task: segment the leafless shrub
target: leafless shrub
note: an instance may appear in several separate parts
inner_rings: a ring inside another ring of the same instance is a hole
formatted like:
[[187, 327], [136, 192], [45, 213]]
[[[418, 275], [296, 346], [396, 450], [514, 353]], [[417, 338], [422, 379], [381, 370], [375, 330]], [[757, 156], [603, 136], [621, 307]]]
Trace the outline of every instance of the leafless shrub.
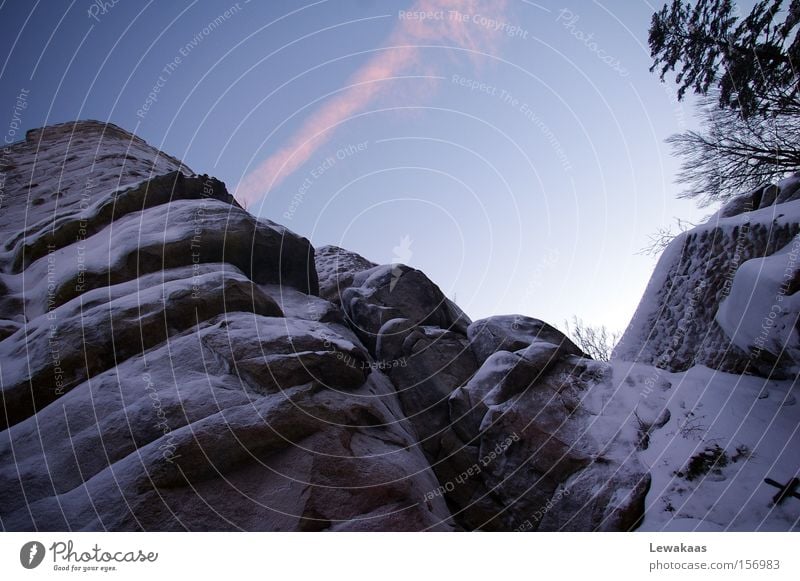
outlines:
[[697, 226], [695, 223], [676, 217], [673, 224], [658, 228], [653, 234], [649, 235], [649, 242], [635, 254], [641, 255], [657, 256], [670, 244], [675, 237], [684, 232]]
[[572, 322], [565, 321], [566, 333], [581, 350], [592, 358], [599, 361], [610, 361], [613, 356], [613, 351], [621, 336], [619, 332], [608, 330], [605, 325], [595, 326], [586, 323], [581, 319], [573, 315]]
[[690, 439], [701, 440], [708, 430], [708, 429], [702, 422], [705, 416], [698, 416], [692, 411], [686, 412], [683, 420], [679, 422], [679, 427], [678, 432], [683, 438]]

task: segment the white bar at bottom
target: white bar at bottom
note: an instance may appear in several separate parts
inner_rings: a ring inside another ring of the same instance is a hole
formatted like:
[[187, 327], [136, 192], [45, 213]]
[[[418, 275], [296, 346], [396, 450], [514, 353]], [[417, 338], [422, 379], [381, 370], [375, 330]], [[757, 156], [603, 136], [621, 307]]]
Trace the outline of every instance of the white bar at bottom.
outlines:
[[[452, 579], [558, 579], [564, 575], [638, 580], [650, 578], [711, 579], [800, 579], [800, 536], [788, 533], [350, 533], [1, 533], [0, 538], [0, 571], [3, 579], [94, 579], [135, 580], [209, 578], [221, 574], [228, 576], [259, 574], [259, 579], [317, 579], [351, 581], [421, 581], [439, 575]], [[21, 562], [31, 556], [20, 551], [35, 540], [45, 547], [44, 558], [36, 568], [26, 569]]]

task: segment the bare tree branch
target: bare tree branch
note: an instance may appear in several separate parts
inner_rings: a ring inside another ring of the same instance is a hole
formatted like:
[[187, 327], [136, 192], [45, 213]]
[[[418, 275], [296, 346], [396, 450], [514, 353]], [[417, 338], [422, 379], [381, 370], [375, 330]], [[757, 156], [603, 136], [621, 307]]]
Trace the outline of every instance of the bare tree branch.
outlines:
[[675, 153], [683, 159], [677, 181], [687, 187], [679, 196], [697, 199], [701, 207], [716, 202], [723, 202], [735, 196], [800, 170], [800, 115], [783, 114], [765, 118], [743, 118], [735, 111], [718, 107], [716, 96], [710, 95], [698, 106], [702, 129], [698, 131], [688, 131], [672, 136], [667, 140], [672, 146]]

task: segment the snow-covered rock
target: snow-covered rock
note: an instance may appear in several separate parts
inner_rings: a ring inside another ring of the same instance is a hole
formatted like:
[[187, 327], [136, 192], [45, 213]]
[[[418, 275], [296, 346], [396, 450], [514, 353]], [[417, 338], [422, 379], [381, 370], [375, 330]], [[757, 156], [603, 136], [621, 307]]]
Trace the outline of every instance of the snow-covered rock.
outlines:
[[[379, 266], [336, 246], [314, 250], [307, 240], [278, 225], [246, 214], [217, 179], [198, 175], [121, 129], [90, 121], [30, 131], [27, 142], [12, 145], [0, 231], [5, 236], [0, 262], [0, 525], [6, 530], [629, 530], [644, 522], [645, 529], [797, 529], [793, 506], [769, 507], [763, 478], [787, 479], [797, 472], [798, 409], [794, 383], [721, 373], [698, 365], [678, 374], [662, 369], [690, 367], [697, 357], [735, 368], [744, 352], [758, 346], [796, 376], [798, 349], [794, 236], [800, 222], [799, 180], [759, 192], [726, 208], [711, 223], [681, 237], [666, 253], [626, 338], [633, 354], [660, 365], [592, 361], [563, 334], [540, 320], [515, 314], [472, 322], [422, 272], [401, 264]], [[780, 306], [763, 341], [753, 328], [774, 295]], [[696, 465], [725, 455], [727, 465]]]
[[5, 198], [0, 218], [0, 231], [12, 236], [56, 214], [65, 215], [71, 212], [79, 212], [95, 203], [99, 197], [117, 189], [175, 171], [192, 176], [192, 171], [175, 158], [152, 147], [136, 136], [112, 124], [95, 121], [79, 121], [50, 126], [29, 131], [25, 140], [11, 146], [10, 163], [0, 167], [5, 176]]
[[[0, 257], [0, 356], [6, 427], [0, 434], [0, 517], [6, 529], [218, 530], [448, 530], [454, 528], [621, 529], [635, 525], [646, 476], [634, 460], [622, 461], [623, 452], [638, 444], [637, 427], [593, 433], [603, 409], [576, 409], [589, 392], [608, 388], [585, 369], [593, 365], [564, 335], [540, 321], [518, 316], [472, 322], [422, 272], [400, 264], [377, 266], [353, 253], [330, 246], [315, 254], [308, 241], [269, 221], [255, 219], [240, 208], [216, 179], [197, 175], [118, 128], [80, 123], [29, 133], [30, 141], [12, 146], [13, 176], [10, 198], [18, 219], [1, 225], [8, 238]], [[98, 157], [97, 180], [84, 183]], [[50, 201], [38, 199], [51, 190], [61, 192]], [[35, 182], [29, 194], [20, 184]]]
[[553, 327], [542, 321], [521, 315], [499, 315], [476, 321], [469, 326], [468, 335], [472, 348], [478, 360], [482, 363], [493, 353], [500, 350], [515, 351], [525, 348], [535, 343], [540, 343], [544, 342], [559, 346], [565, 353], [580, 356], [585, 356], [579, 348], [568, 338], [562, 333]]
[[8, 242], [0, 255], [0, 367], [3, 403], [0, 437], [0, 524], [8, 530], [452, 530], [450, 511], [441, 497], [422, 502], [425, 493], [438, 485], [391, 383], [346, 323], [338, 307], [318, 297], [314, 252], [308, 241], [271, 222], [253, 218], [237, 205], [217, 179], [192, 175], [183, 165], [120, 129], [94, 122], [81, 122], [30, 132], [27, 141], [12, 145], [0, 229]]
[[2, 395], [6, 412], [0, 420], [0, 428], [30, 416], [86, 379], [115, 366], [118, 362], [143, 352], [175, 335], [192, 328], [200, 322], [226, 312], [247, 312], [267, 316], [282, 316], [276, 303], [242, 275], [222, 270], [195, 276], [189, 269], [168, 274], [183, 277], [159, 283], [152, 277], [144, 282], [154, 283], [146, 288], [135, 281], [89, 292], [32, 319], [15, 333], [0, 343]]
[[339, 305], [341, 292], [352, 285], [354, 276], [358, 273], [379, 266], [356, 253], [331, 245], [316, 248], [315, 255], [315, 262], [319, 281], [320, 297]]
[[434, 466], [441, 480], [469, 480], [469, 486], [455, 486], [447, 490], [450, 502], [458, 508], [453, 514], [471, 527], [489, 530], [630, 530], [636, 528], [644, 515], [644, 501], [651, 480], [647, 470], [637, 457], [641, 433], [632, 408], [609, 413], [603, 403], [618, 390], [607, 365], [569, 352], [560, 346], [530, 335], [527, 346], [514, 352], [499, 350], [489, 356], [474, 376], [450, 397], [450, 412], [453, 431], [444, 441], [440, 459]]
[[11, 252], [12, 271], [18, 272], [55, 249], [69, 245], [79, 237], [84, 239], [100, 231], [113, 221], [129, 214], [165, 204], [180, 199], [217, 199], [229, 205], [238, 205], [225, 189], [224, 184], [209, 176], [187, 177], [178, 170], [131, 186], [125, 185], [99, 196], [95, 202], [58, 214], [57, 218], [48, 215], [17, 233], [6, 242], [5, 249]]
[[[447, 529], [448, 512], [440, 498], [423, 505], [418, 500], [437, 484], [421, 452], [415, 446], [413, 431], [402, 418], [391, 384], [377, 372], [365, 381], [330, 386], [298, 376], [299, 370], [271, 360], [239, 356], [238, 345], [249, 343], [254, 323], [262, 334], [262, 347], [299, 338], [310, 351], [325, 352], [327, 342], [345, 347], [348, 343], [321, 328], [304, 325], [301, 335], [285, 335], [284, 320], [235, 313], [215, 318], [149, 352], [130, 359], [80, 385], [27, 420], [4, 432], [0, 441], [0, 503], [4, 527], [13, 530], [305, 530], [346, 529], [416, 530]], [[303, 372], [336, 371], [320, 358], [318, 366]]]
[[[704, 223], [676, 237], [663, 252], [634, 316], [615, 351], [615, 357], [656, 366], [671, 371], [685, 371], [697, 364], [732, 373], [769, 373], [772, 367], [764, 358], [751, 355], [746, 337], [760, 334], [763, 320], [769, 318], [772, 302], [764, 296], [775, 291], [773, 283], [756, 281], [754, 271], [766, 264], [779, 265], [780, 257], [767, 263], [752, 260], [766, 258], [790, 246], [800, 229], [800, 177], [794, 176], [770, 188], [763, 188], [734, 200]], [[753, 303], [745, 297], [748, 287], [752, 290], [759, 286], [759, 300]], [[721, 319], [716, 316], [724, 303], [728, 303]], [[736, 316], [745, 316], [744, 303], [748, 303], [745, 320], [735, 321]], [[780, 266], [773, 266], [769, 269], [780, 270], [779, 277], [784, 275]], [[777, 365], [776, 371], [784, 374], [783, 365]], [[730, 297], [735, 285], [738, 298]], [[793, 302], [786, 294], [786, 306]], [[736, 335], [733, 343], [729, 333]], [[790, 276], [797, 270], [792, 266]], [[720, 324], [722, 320], [728, 332]]]
[[800, 368], [800, 335], [798, 329], [800, 314], [800, 260], [800, 236], [796, 236], [792, 242], [781, 250], [767, 257], [748, 260], [737, 269], [732, 282], [730, 293], [722, 302], [716, 314], [716, 320], [732, 343], [744, 352], [749, 354], [754, 364], [764, 375], [773, 375], [777, 372], [787, 376], [796, 376]]
[[459, 333], [431, 326], [410, 326], [407, 319], [393, 319], [381, 327], [377, 341], [377, 364], [388, 376], [395, 386], [406, 416], [416, 428], [420, 443], [430, 458], [434, 459], [439, 455], [441, 438], [451, 427], [448, 401], [452, 392], [467, 381], [477, 371], [477, 362], [466, 337]]
[[641, 529], [648, 531], [767, 531], [800, 531], [798, 502], [793, 498], [774, 506], [771, 501], [777, 490], [763, 482], [767, 477], [785, 484], [800, 471], [800, 429], [800, 407], [797, 403], [797, 380], [771, 380], [755, 376], [724, 373], [704, 366], [696, 366], [686, 372], [674, 373], [649, 366], [618, 360], [611, 363], [614, 391], [607, 393], [603, 403], [606, 418], [618, 417], [632, 409], [645, 437], [638, 456], [651, 475], [651, 486], [645, 501], [645, 516]]
[[722, 207], [718, 213], [720, 217], [732, 217], [756, 210], [768, 208], [774, 205], [794, 201], [800, 198], [800, 174], [796, 174], [783, 180], [777, 184], [765, 184], [731, 200]]
[[357, 273], [353, 278], [352, 285], [341, 292], [342, 307], [355, 331], [368, 348], [374, 353], [378, 334], [384, 324], [394, 319], [406, 319], [405, 328], [394, 328], [394, 334], [421, 325], [434, 326], [466, 335], [467, 327], [471, 322], [458, 306], [444, 296], [439, 287], [420, 271], [402, 264], [388, 264]]

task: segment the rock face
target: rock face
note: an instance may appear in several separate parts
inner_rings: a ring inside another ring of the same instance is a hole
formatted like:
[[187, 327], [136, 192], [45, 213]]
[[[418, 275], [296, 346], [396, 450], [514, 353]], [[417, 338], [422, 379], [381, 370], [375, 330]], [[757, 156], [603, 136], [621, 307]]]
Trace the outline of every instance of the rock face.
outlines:
[[[755, 373], [763, 376], [786, 377], [793, 374], [797, 362], [786, 351], [796, 351], [800, 346], [796, 333], [791, 333], [800, 314], [795, 301], [788, 298], [796, 292], [800, 266], [796, 252], [791, 249], [800, 230], [800, 175], [771, 186], [764, 187], [733, 200], [705, 223], [678, 236], [664, 251], [639, 306], [616, 351], [617, 358], [656, 366], [671, 371], [684, 371], [697, 364], [732, 373]], [[759, 300], [750, 303], [746, 314], [748, 331], [733, 322], [745, 314], [743, 297], [747, 290], [753, 291], [757, 280]], [[782, 330], [770, 330], [779, 314]], [[762, 330], [765, 336], [756, 341]]]
[[640, 523], [650, 477], [637, 455], [666, 412], [634, 405], [641, 381], [615, 378], [611, 366], [591, 360], [559, 331], [539, 320], [517, 315], [493, 317], [473, 323], [424, 273], [403, 264], [377, 265], [336, 246], [315, 250], [307, 240], [281, 226], [247, 214], [216, 179], [198, 175], [119, 128], [89, 121], [30, 131], [27, 142], [12, 145], [6, 165], [9, 210], [0, 221], [6, 243], [0, 256], [0, 353], [3, 405], [0, 433], [0, 523], [7, 530], [626, 530]]
[[441, 290], [420, 271], [402, 264], [381, 265], [354, 275], [352, 285], [341, 293], [342, 307], [355, 331], [368, 347], [375, 348], [379, 333], [385, 323], [398, 318], [407, 319], [403, 329], [394, 328], [394, 334], [423, 324], [465, 333], [470, 321], [462, 311], [443, 294]]
[[[0, 215], [0, 230], [8, 236], [22, 234], [37, 222], [36, 217], [52, 216], [58, 210], [59, 215], [82, 210], [97, 199], [100, 194], [175, 171], [192, 176], [192, 171], [176, 159], [152, 147], [139, 138], [113, 125], [94, 121], [84, 121], [79, 123], [67, 123], [28, 131], [25, 141], [13, 145], [8, 158], [2, 158], [0, 169], [5, 176], [3, 211]], [[81, 172], [63, 171], [65, 164], [80, 165]]]
[[473, 323], [468, 329], [468, 335], [473, 349], [480, 362], [484, 362], [494, 353], [501, 350], [508, 351], [516, 351], [527, 348], [534, 343], [547, 343], [557, 346], [566, 354], [586, 357], [583, 352], [558, 330], [541, 321], [520, 315], [496, 316]]
[[[644, 513], [644, 500], [650, 480], [646, 469], [635, 456], [637, 432], [633, 422], [604, 419], [602, 403], [617, 390], [608, 365], [587, 359], [564, 335], [540, 321], [518, 316], [489, 318], [472, 324], [469, 329], [473, 348], [482, 364], [474, 376], [450, 396], [450, 422], [453, 429], [443, 441], [440, 461], [433, 466], [439, 469], [440, 481], [451, 484], [466, 480], [469, 486], [447, 486], [443, 489], [458, 510], [453, 510], [470, 528], [492, 530], [630, 530], [637, 526]], [[476, 340], [481, 335], [489, 335], [485, 340]]]
[[0, 523], [7, 530], [450, 530], [452, 520], [444, 499], [422, 502], [425, 493], [438, 485], [390, 381], [378, 368], [335, 306], [319, 297], [313, 249], [307, 240], [272, 222], [257, 220], [238, 207], [218, 180], [194, 175], [181, 164], [120, 129], [89, 121], [30, 132], [26, 142], [13, 145], [5, 165], [7, 193], [0, 226], [7, 242], [1, 259], [0, 296], [3, 424], [0, 434]]
[[476, 372], [477, 364], [467, 339], [461, 334], [436, 327], [426, 326], [410, 327], [408, 318], [390, 320], [380, 330], [377, 349], [378, 363], [385, 371], [396, 387], [404, 412], [415, 427], [422, 447], [431, 459], [438, 458], [441, 438], [451, 427], [448, 401], [452, 392], [467, 381]]
[[733, 278], [729, 295], [720, 304], [715, 319], [732, 343], [741, 350], [749, 354], [753, 368], [767, 376], [795, 377], [800, 371], [800, 335], [797, 330], [800, 319], [800, 253], [800, 237], [796, 237], [792, 242], [770, 256], [748, 260], [738, 268]]
[[361, 271], [367, 270], [378, 266], [357, 254], [338, 247], [329, 245], [317, 248], [315, 254], [315, 263], [318, 276], [320, 289], [319, 296], [338, 305], [340, 301], [340, 295], [343, 290], [352, 286], [354, 276]]

